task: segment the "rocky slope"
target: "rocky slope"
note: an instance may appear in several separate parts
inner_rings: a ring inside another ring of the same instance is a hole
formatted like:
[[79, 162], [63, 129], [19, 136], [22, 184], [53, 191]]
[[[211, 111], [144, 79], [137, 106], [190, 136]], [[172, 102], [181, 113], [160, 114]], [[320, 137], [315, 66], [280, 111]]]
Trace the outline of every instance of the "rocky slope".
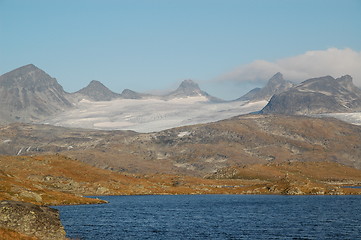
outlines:
[[103, 131], [61, 128], [47, 125], [32, 125], [14, 124], [1, 128], [0, 135], [0, 153], [15, 155], [28, 155], [44, 153], [60, 153], [102, 168], [135, 173], [158, 173], [185, 174], [195, 176], [203, 176], [224, 167], [242, 164], [280, 162], [292, 160], [303, 161], [332, 161], [337, 162], [361, 169], [361, 149], [358, 143], [361, 142], [361, 127], [348, 124], [338, 120], [326, 118], [313, 118], [300, 116], [266, 115], [246, 115], [208, 124], [202, 124], [171, 129], [155, 133], [143, 134], [127, 131]]
[[31, 64], [30, 64], [4, 74], [0, 76], [0, 123], [15, 122], [32, 122], [41, 120], [53, 114], [66, 110], [72, 106], [71, 102], [67, 98], [67, 94], [57, 82], [56, 79], [51, 77], [42, 70]]
[[277, 114], [312, 114], [359, 111], [361, 110], [361, 90], [354, 85], [353, 85], [351, 76], [347, 75], [336, 79], [330, 76], [327, 76], [319, 78], [315, 78], [307, 80], [296, 86], [284, 92], [274, 95], [261, 112], [266, 114], [270, 113]]
[[[15, 201], [8, 200], [4, 201], [0, 201], [0, 228], [10, 230], [21, 233], [27, 236], [42, 240], [60, 240], [65, 239], [65, 231], [61, 223], [58, 210], [53, 209], [48, 207], [35, 205], [30, 203], [21, 202]], [[1, 239], [3, 239], [1, 235]]]
[[268, 83], [262, 88], [257, 88], [253, 89], [249, 92], [238, 99], [236, 100], [245, 101], [251, 101], [270, 100], [271, 98], [274, 94], [278, 94], [287, 90], [293, 87], [294, 83], [291, 82], [284, 79], [282, 74], [279, 72], [269, 79]]
[[79, 99], [86, 98], [93, 101], [109, 101], [121, 97], [121, 95], [113, 92], [110, 90], [100, 82], [95, 80], [94, 80], [90, 82], [88, 86], [78, 91], [73, 94], [74, 95]]

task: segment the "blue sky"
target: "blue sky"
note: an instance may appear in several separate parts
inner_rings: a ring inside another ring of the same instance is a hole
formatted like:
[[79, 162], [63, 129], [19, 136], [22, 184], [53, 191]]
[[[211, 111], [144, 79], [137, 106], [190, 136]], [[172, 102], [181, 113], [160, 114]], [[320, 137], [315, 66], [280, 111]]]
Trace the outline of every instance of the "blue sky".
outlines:
[[[323, 59], [330, 59], [336, 51], [343, 59], [345, 48], [350, 58], [349, 62], [359, 68], [358, 62], [361, 51], [361, 0], [355, 0], [237, 0], [62, 0], [0, 0], [0, 74], [4, 73], [26, 64], [32, 63], [56, 78], [66, 91], [73, 92], [85, 87], [91, 80], [99, 80], [115, 92], [120, 92], [125, 88], [143, 92], [159, 89], [174, 89], [183, 79], [192, 79], [199, 83], [201, 87], [213, 95], [226, 99], [234, 99], [256, 86], [260, 86], [273, 75], [273, 70], [282, 69], [291, 73], [299, 62], [293, 62], [293, 68], [288, 69], [289, 64], [284, 63], [288, 59], [333, 52]], [[334, 69], [332, 64], [341, 65], [337, 62], [321, 64], [325, 66], [322, 72], [311, 72], [304, 75], [320, 74]], [[314, 65], [319, 63], [319, 59], [306, 61]], [[281, 68], [273, 66], [280, 61], [284, 62]], [[248, 72], [254, 69], [257, 64], [257, 74]], [[268, 66], [265, 72], [264, 65]]]

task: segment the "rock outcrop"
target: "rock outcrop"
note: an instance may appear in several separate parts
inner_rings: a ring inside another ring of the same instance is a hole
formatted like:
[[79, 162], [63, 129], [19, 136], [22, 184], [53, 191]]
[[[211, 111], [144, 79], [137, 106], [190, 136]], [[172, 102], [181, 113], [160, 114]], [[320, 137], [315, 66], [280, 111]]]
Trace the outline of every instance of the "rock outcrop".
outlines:
[[65, 239], [66, 236], [64, 228], [61, 223], [58, 210], [43, 206], [40, 206], [29, 203], [14, 201], [10, 201], [6, 200], [0, 202], [0, 228], [8, 229], [33, 237], [40, 239], [49, 240], [58, 240]]

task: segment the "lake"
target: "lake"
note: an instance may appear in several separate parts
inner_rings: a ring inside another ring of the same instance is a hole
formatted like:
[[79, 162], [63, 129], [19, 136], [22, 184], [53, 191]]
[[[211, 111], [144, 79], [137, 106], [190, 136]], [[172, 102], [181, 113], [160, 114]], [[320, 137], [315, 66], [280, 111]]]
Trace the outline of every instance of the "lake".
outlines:
[[61, 206], [53, 207], [60, 210], [61, 219], [69, 238], [84, 239], [101, 239], [105, 240], [122, 239], [361, 239], [361, 196], [290, 196], [268, 195], [147, 195], [145, 196], [102, 196], [98, 198], [109, 201], [109, 204], [93, 205]]

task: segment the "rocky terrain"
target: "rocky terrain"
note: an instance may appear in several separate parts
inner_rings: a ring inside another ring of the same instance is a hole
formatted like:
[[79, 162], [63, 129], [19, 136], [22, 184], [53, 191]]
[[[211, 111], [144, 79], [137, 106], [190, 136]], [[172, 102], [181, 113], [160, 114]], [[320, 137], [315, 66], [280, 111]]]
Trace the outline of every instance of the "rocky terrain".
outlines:
[[270, 113], [275, 114], [296, 114], [298, 115], [326, 113], [349, 112], [361, 111], [361, 90], [353, 84], [351, 76], [347, 75], [336, 79], [330, 76], [329, 76], [307, 80], [296, 86], [286, 91], [274, 95], [266, 106], [262, 109], [262, 113], [266, 114]]
[[35, 239], [46, 240], [61, 240], [65, 239], [65, 231], [61, 223], [58, 210], [53, 209], [48, 207], [35, 205], [30, 203], [21, 202], [8, 200], [3, 200], [5, 201], [0, 201], [0, 229], [3, 229], [5, 237], [0, 236], [2, 240], [6, 237], [5, 233], [8, 235], [5, 231], [5, 229], [19, 233], [24, 234], [25, 236], [34, 237]]
[[291, 82], [284, 79], [282, 73], [278, 72], [271, 78], [269, 80], [266, 85], [262, 88], [257, 88], [253, 89], [249, 92], [238, 99], [236, 100], [245, 101], [256, 101], [265, 100], [269, 101], [273, 95], [286, 91], [293, 87], [295, 84]]
[[295, 162], [290, 162], [234, 166], [221, 169], [214, 173], [207, 176], [205, 178], [216, 179], [243, 179], [264, 181], [264, 188], [268, 191], [263, 191], [263, 193], [268, 193], [292, 195], [302, 195], [306, 194], [310, 195], [315, 194], [344, 194], [345, 191], [358, 192], [358, 190], [347, 188], [339, 188], [342, 186], [351, 186], [360, 184], [361, 177], [360, 170], [342, 165], [334, 162], [321, 161], [319, 162], [305, 162], [293, 161]]
[[203, 176], [224, 167], [242, 164], [248, 164], [293, 161], [332, 161], [361, 169], [361, 148], [359, 144], [361, 140], [361, 127], [353, 125], [331, 118], [315, 118], [300, 116], [268, 115], [245, 115], [213, 123], [195, 125], [171, 129], [153, 133], [141, 134], [130, 131], [103, 131], [65, 128], [48, 125], [37, 125], [13, 124], [0, 128], [0, 153], [8, 155], [30, 155], [58, 153], [102, 168], [134, 173], [153, 173], [184, 174], [192, 176]]

